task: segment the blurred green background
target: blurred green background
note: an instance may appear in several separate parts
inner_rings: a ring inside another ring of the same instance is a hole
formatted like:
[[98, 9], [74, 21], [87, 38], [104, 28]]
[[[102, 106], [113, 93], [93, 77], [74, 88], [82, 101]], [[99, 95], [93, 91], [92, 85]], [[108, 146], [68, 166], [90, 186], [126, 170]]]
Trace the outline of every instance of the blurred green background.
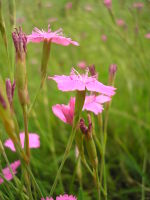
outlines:
[[[139, 1], [144, 3], [144, 7], [140, 10], [132, 7], [135, 1], [129, 0], [113, 0], [112, 5], [113, 16], [111, 16], [101, 0], [72, 0], [72, 8], [68, 9], [66, 7], [67, 0], [16, 0], [16, 27], [22, 26], [24, 32], [30, 34], [34, 27], [46, 30], [49, 23], [53, 31], [63, 27], [64, 35], [80, 43], [80, 47], [70, 46], [66, 47], [52, 44], [48, 70], [48, 75], [63, 74], [69, 74], [72, 66], [76, 67], [80, 61], [85, 61], [88, 65], [95, 64], [101, 82], [107, 84], [108, 80], [108, 69], [110, 64], [115, 63], [118, 67], [115, 84], [117, 91], [113, 99], [110, 111], [108, 133], [108, 140], [106, 156], [107, 181], [108, 185], [108, 199], [115, 200], [136, 200], [141, 199], [143, 186], [145, 190], [145, 199], [150, 199], [150, 160], [149, 156], [150, 146], [150, 39], [145, 38], [145, 34], [150, 33], [150, 1], [147, 0]], [[29, 122], [29, 132], [35, 132], [40, 135], [41, 143], [40, 149], [31, 150], [32, 154], [31, 164], [32, 170], [41, 188], [45, 195], [49, 192], [57, 171], [56, 162], [60, 162], [71, 130], [70, 126], [65, 124], [53, 115], [51, 108], [53, 104], [62, 103], [68, 103], [70, 96], [74, 93], [63, 93], [57, 90], [56, 84], [47, 79], [46, 85], [37, 102]], [[72, 176], [75, 166], [74, 146], [62, 172], [62, 176], [65, 192], [74, 194], [77, 196], [82, 192], [84, 200], [96, 199], [96, 189], [92, 178], [82, 165], [82, 171], [83, 191], [79, 190], [79, 182], [77, 176], [72, 184]], [[37, 44], [29, 43], [27, 49], [27, 60], [28, 82], [30, 101], [32, 101], [37, 90], [40, 84], [40, 65], [42, 50], [42, 43]], [[11, 37], [12, 29], [10, 22], [9, 0], [4, 0], [2, 3], [3, 15], [6, 26], [8, 40], [9, 60], [8, 60], [2, 37], [0, 37], [0, 74], [5, 78], [10, 76], [10, 67], [13, 68], [14, 64], [14, 57], [12, 39]], [[21, 108], [18, 102], [17, 91], [15, 94], [15, 109], [21, 132], [24, 129]], [[7, 155], [10, 161], [15, 161], [16, 155], [6, 148]], [[7, 136], [3, 128], [2, 124], [0, 124], [0, 132], [4, 141]], [[119, 27], [116, 23], [116, 19], [124, 19], [124, 25]], [[59, 183], [54, 194], [62, 193]], [[103, 35], [107, 35], [107, 41], [102, 40]], [[4, 191], [4, 186], [0, 185], [0, 190]], [[2, 162], [3, 167], [6, 164]]]

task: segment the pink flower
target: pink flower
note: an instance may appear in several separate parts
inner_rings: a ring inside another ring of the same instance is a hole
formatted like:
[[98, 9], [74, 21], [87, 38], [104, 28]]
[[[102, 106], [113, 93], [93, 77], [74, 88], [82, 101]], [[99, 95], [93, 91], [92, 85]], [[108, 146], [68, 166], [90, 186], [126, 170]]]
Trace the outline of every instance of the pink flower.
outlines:
[[86, 89], [89, 91], [98, 92], [105, 95], [109, 96], [113, 96], [115, 94], [114, 89], [115, 91], [115, 88], [111, 86], [107, 86], [98, 81], [95, 76], [89, 77], [88, 76], [88, 72], [85, 74], [80, 75], [75, 69], [72, 69], [70, 76], [61, 75], [63, 76], [56, 75], [53, 77], [49, 77], [49, 79], [53, 79], [57, 84], [59, 90], [66, 91], [72, 91], [77, 90], [82, 91]]
[[51, 198], [47, 197], [46, 198], [46, 199], [45, 198], [41, 198], [41, 200], [49, 200], [54, 200], [54, 199], [50, 197]]
[[56, 199], [57, 200], [77, 200], [77, 198], [75, 196], [71, 195], [64, 194], [64, 195], [57, 196]]
[[103, 42], [107, 41], [107, 36], [103, 34], [101, 37], [102, 41], [105, 41]]
[[112, 0], [104, 0], [104, 4], [109, 10], [112, 6]]
[[[3, 169], [2, 168], [2, 172], [6, 180], [7, 179], [9, 182], [12, 178], [13, 180], [13, 177], [8, 167], [7, 167]], [[18, 160], [16, 161], [11, 164], [10, 165], [11, 168], [14, 174], [18, 173], [17, 172], [16, 170], [20, 165], [20, 161]], [[0, 183], [1, 185], [4, 181], [0, 176]]]
[[84, 69], [85, 69], [87, 65], [85, 61], [80, 61], [77, 65], [79, 68]]
[[68, 105], [61, 104], [57, 104], [53, 106], [52, 105], [52, 110], [54, 114], [64, 122], [68, 124], [72, 125], [73, 121], [74, 112], [75, 104], [75, 98], [72, 98], [72, 96]]
[[[38, 148], [40, 147], [40, 143], [39, 136], [37, 134], [33, 133], [29, 133], [29, 144], [30, 148]], [[9, 139], [5, 141], [4, 146], [9, 148], [13, 151], [15, 152], [16, 150], [13, 143], [11, 139]], [[21, 134], [20, 132], [20, 139], [22, 147], [23, 149], [24, 147], [24, 141], [25, 135], [23, 131]]]
[[65, 6], [65, 9], [68, 10], [72, 8], [72, 2], [67, 2]]
[[89, 12], [91, 12], [93, 9], [91, 5], [87, 4], [86, 6], [85, 4], [85, 10]]
[[145, 38], [150, 39], [150, 33], [147, 33], [145, 36]]
[[116, 22], [117, 25], [121, 27], [125, 25], [125, 23], [123, 19], [117, 19]]
[[97, 115], [103, 111], [103, 107], [102, 104], [111, 100], [111, 98], [107, 96], [102, 95], [98, 95], [98, 96], [93, 95], [91, 96], [86, 96], [83, 108], [83, 110], [86, 110], [92, 112], [96, 115]]
[[140, 2], [135, 2], [134, 4], [133, 2], [133, 7], [138, 9], [142, 9], [144, 7], [144, 3]]
[[[72, 125], [73, 121], [75, 105], [75, 98], [71, 97], [70, 101], [68, 105], [61, 104], [57, 104], [53, 106], [52, 105], [52, 110], [55, 115], [64, 122], [68, 124]], [[102, 95], [98, 95], [98, 96], [93, 95], [91, 96], [86, 96], [83, 108], [82, 110], [84, 111], [85, 110], [93, 112], [96, 115], [102, 112], [103, 111], [103, 107], [102, 104], [111, 100], [111, 98], [107, 96]]]
[[37, 43], [45, 41], [43, 40], [51, 41], [53, 43], [59, 44], [65, 46], [67, 46], [71, 44], [74, 45], [78, 46], [79, 45], [76, 41], [72, 41], [71, 38], [64, 37], [62, 31], [62, 29], [60, 29], [54, 32], [51, 31], [50, 26], [49, 24], [48, 28], [48, 32], [45, 32], [42, 28], [42, 30], [37, 29], [39, 28], [34, 28], [34, 31], [33, 29], [32, 34], [27, 36], [27, 42], [32, 42]]

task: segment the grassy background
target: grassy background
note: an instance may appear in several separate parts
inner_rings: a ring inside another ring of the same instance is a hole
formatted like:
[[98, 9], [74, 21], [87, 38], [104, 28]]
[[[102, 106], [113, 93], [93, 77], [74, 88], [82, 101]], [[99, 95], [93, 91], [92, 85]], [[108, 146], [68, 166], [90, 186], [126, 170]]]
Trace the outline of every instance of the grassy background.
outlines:
[[[84, 60], [89, 64], [95, 64], [96, 69], [99, 73], [99, 80], [107, 85], [108, 77], [108, 68], [110, 64], [116, 63], [118, 68], [115, 85], [117, 88], [117, 93], [113, 99], [112, 106], [110, 113], [108, 135], [108, 141], [106, 157], [108, 180], [108, 199], [119, 200], [141, 199], [142, 183], [144, 179], [145, 195], [145, 199], [150, 199], [150, 173], [149, 169], [150, 165], [149, 153], [150, 149], [150, 77], [150, 41], [143, 36], [150, 31], [150, 1], [140, 1], [144, 3], [144, 8], [139, 12], [131, 6], [134, 1], [130, 0], [113, 0], [113, 13], [115, 19], [123, 19], [126, 24], [126, 28], [118, 27], [113, 21], [109, 13], [100, 0], [73, 0], [73, 9], [65, 11], [66, 0], [51, 1], [45, 0], [16, 0], [16, 7], [17, 27], [21, 25], [25, 33], [30, 34], [34, 27], [47, 30], [47, 26], [52, 18], [57, 18], [56, 22], [51, 23], [52, 30], [63, 28], [65, 35], [80, 43], [80, 47], [71, 46], [65, 47], [53, 44], [51, 50], [48, 72], [48, 75], [61, 74], [69, 74], [71, 67], [76, 66], [79, 61]], [[51, 106], [57, 103], [67, 103], [72, 93], [63, 93], [56, 88], [56, 84], [48, 80], [37, 102], [32, 116], [29, 122], [29, 131], [38, 133], [40, 135], [41, 143], [40, 149], [32, 150], [32, 157], [31, 162], [32, 170], [41, 188], [45, 195], [49, 192], [57, 171], [56, 162], [60, 162], [71, 130], [70, 126], [65, 124], [55, 117], [52, 112]], [[28, 46], [27, 59], [28, 81], [31, 102], [40, 83], [40, 62], [42, 50], [42, 44], [35, 44], [31, 43]], [[72, 193], [76, 195], [80, 193], [77, 175], [71, 189], [72, 175], [75, 168], [75, 163], [74, 146], [62, 172], [62, 176], [65, 192]], [[83, 194], [83, 199], [96, 199], [96, 189], [91, 177], [83, 166], [82, 168]], [[8, 0], [3, 0], [3, 12], [9, 43], [9, 51], [10, 63], [13, 63], [13, 48], [11, 34], [12, 30], [9, 21]], [[3, 42], [0, 36], [0, 74], [5, 78], [9, 76], [10, 68]], [[15, 109], [21, 130], [23, 130], [23, 122], [21, 110], [16, 91], [15, 96]], [[17, 159], [15, 154], [6, 148], [6, 151], [10, 161]], [[0, 135], [1, 133], [4, 141], [7, 136], [2, 126], [0, 123]], [[62, 192], [59, 183], [54, 194], [58, 194]], [[102, 33], [108, 36], [106, 42], [101, 40]], [[91, 11], [86, 11], [85, 6], [91, 5]], [[0, 189], [5, 192], [5, 188], [1, 184]], [[145, 170], [142, 164], [146, 163]], [[134, 31], [138, 26], [138, 32]], [[2, 165], [5, 166], [5, 164], [2, 159]]]

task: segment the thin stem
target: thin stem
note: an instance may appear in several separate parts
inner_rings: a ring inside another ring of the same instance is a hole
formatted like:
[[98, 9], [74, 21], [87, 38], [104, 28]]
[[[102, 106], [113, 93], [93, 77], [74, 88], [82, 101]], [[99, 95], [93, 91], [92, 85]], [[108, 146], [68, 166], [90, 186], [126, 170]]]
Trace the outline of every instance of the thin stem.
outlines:
[[32, 102], [28, 111], [28, 115], [29, 115], [36, 102], [36, 100], [37, 100], [42, 89], [45, 82], [45, 81], [47, 74], [47, 68], [50, 55], [50, 51], [51, 43], [50, 41], [45, 40], [43, 43], [42, 59], [41, 60], [41, 81], [39, 89], [38, 89], [36, 94], [33, 100], [33, 102]]
[[100, 194], [100, 186], [98, 173], [98, 169], [96, 169], [95, 171], [94, 169], [96, 178], [97, 186], [98, 196], [98, 200], [100, 200], [101, 199]]
[[58, 179], [60, 176], [61, 171], [66, 160], [69, 154], [73, 141], [75, 137], [76, 132], [78, 123], [79, 122], [80, 114], [82, 110], [84, 104], [86, 91], [77, 91], [76, 96], [75, 106], [75, 110], [73, 122], [72, 131], [68, 141], [64, 155], [60, 166], [57, 173], [53, 184], [50, 192], [50, 196], [52, 196], [54, 191], [57, 184]]
[[30, 114], [39, 96], [42, 89], [41, 84], [37, 91], [35, 96], [34, 97], [34, 98], [28, 110], [28, 116], [30, 116]]
[[29, 160], [30, 160], [30, 154], [29, 139], [28, 126], [28, 122], [27, 109], [27, 105], [24, 105], [23, 108], [23, 114], [24, 120], [25, 134], [25, 146], [26, 154]]
[[147, 159], [145, 154], [143, 163], [143, 167], [142, 174], [143, 172], [142, 179], [142, 188], [141, 186], [142, 190], [142, 196], [141, 200], [145, 200], [145, 185], [144, 187], [145, 181], [145, 176], [144, 176], [146, 168], [146, 163]]
[[82, 159], [82, 161], [85, 166], [91, 175], [94, 177], [94, 173], [93, 172], [88, 164], [85, 159]]
[[76, 129], [72, 128], [72, 131], [68, 141], [66, 149], [62, 160], [61, 164], [59, 168], [53, 184], [50, 192], [50, 196], [52, 196], [54, 191], [57, 184], [57, 182], [58, 180], [63, 167], [66, 160], [70, 151], [74, 138], [75, 137]]

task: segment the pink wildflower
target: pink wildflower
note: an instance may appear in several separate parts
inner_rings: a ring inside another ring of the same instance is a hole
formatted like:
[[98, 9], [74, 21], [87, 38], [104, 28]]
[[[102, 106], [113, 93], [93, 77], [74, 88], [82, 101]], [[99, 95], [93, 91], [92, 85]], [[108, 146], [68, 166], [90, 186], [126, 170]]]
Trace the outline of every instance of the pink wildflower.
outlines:
[[[75, 105], [75, 98], [71, 97], [70, 101], [68, 105], [61, 104], [57, 104], [52, 107], [52, 110], [55, 115], [64, 122], [68, 124], [72, 125], [73, 121]], [[97, 115], [103, 111], [103, 107], [102, 104], [111, 100], [111, 98], [107, 96], [102, 95], [98, 95], [98, 96], [93, 95], [91, 96], [86, 96], [84, 104], [83, 109], [84, 110], [90, 111]]]
[[101, 40], [105, 42], [106, 40], [107, 42], [107, 37], [104, 33], [101, 37]]
[[104, 0], [104, 4], [109, 10], [112, 6], [112, 0]]
[[[7, 167], [3, 169], [2, 168], [2, 172], [6, 180], [11, 181], [9, 180], [13, 179], [13, 177], [8, 167]], [[10, 165], [11, 168], [14, 174], [18, 173], [17, 172], [16, 170], [20, 165], [20, 161], [18, 161], [20, 160], [16, 161], [11, 164]], [[4, 181], [0, 176], [0, 183], [1, 185]]]
[[52, 105], [52, 110], [54, 114], [64, 122], [68, 124], [72, 125], [73, 121], [74, 112], [75, 104], [75, 98], [71, 98], [69, 104], [67, 105], [61, 104], [57, 104], [53, 106]]
[[41, 200], [50, 200], [54, 200], [54, 199], [50, 197], [46, 197], [46, 199], [45, 198], [41, 198]]
[[117, 19], [116, 22], [117, 25], [121, 27], [125, 25], [125, 23], [123, 19]]
[[85, 61], [81, 61], [76, 65], [81, 69], [85, 69], [87, 65]]
[[72, 7], [72, 2], [67, 2], [65, 6], [65, 8], [66, 10], [70, 10]]
[[147, 33], [145, 36], [145, 38], [150, 39], [150, 33]]
[[77, 200], [77, 198], [75, 196], [71, 195], [63, 194], [65, 195], [61, 195], [57, 197], [56, 196], [56, 200]]
[[107, 86], [98, 81], [95, 76], [88, 77], [88, 70], [86, 74], [84, 74], [80, 75], [75, 69], [72, 69], [70, 76], [66, 76], [64, 75], [60, 76], [56, 75], [53, 77], [49, 77], [49, 79], [53, 79], [57, 84], [59, 90], [66, 91], [72, 91], [77, 90], [82, 91], [86, 89], [89, 91], [98, 92], [105, 95], [109, 96], [113, 96], [115, 94], [114, 89], [115, 91], [115, 88], [111, 86]]
[[45, 41], [43, 40], [51, 41], [53, 43], [59, 44], [65, 46], [67, 46], [71, 44], [74, 45], [78, 46], [79, 45], [76, 41], [72, 41], [72, 39], [70, 38], [64, 37], [62, 31], [62, 29], [60, 29], [54, 32], [51, 31], [50, 26], [49, 24], [48, 29], [48, 30], [46, 33], [43, 29], [41, 30], [37, 29], [39, 28], [34, 28], [34, 31], [33, 29], [32, 34], [27, 36], [27, 42], [32, 42], [37, 43]]
[[140, 2], [135, 2], [134, 4], [133, 2], [133, 7], [138, 9], [142, 9], [144, 7], [144, 3]]
[[[40, 147], [40, 143], [39, 136], [37, 134], [33, 133], [29, 133], [29, 147], [32, 148], [38, 148]], [[15, 152], [16, 150], [13, 143], [11, 139], [9, 139], [5, 141], [4, 146], [9, 148], [13, 151]], [[23, 131], [21, 134], [20, 132], [20, 139], [22, 147], [23, 149], [24, 147], [24, 143], [25, 135]]]
[[90, 4], [86, 4], [88, 5], [85, 5], [85, 10], [89, 12], [90, 12], [94, 9], [93, 8]]
[[102, 104], [111, 100], [111, 98], [107, 96], [102, 95], [98, 95], [98, 96], [93, 95], [91, 96], [86, 96], [85, 101], [83, 108], [83, 110], [91, 111], [92, 112], [96, 115], [97, 115], [103, 111], [103, 107]]

